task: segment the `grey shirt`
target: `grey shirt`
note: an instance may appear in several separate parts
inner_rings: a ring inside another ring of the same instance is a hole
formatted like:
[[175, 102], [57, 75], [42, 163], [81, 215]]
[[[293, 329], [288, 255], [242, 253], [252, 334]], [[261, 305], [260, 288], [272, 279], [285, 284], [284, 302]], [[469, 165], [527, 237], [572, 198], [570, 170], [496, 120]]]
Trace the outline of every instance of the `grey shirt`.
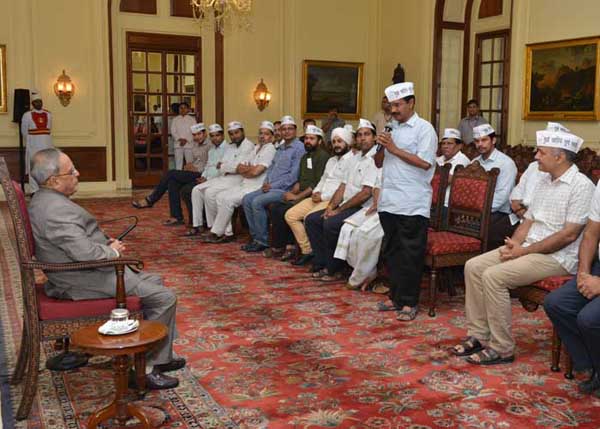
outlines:
[[474, 118], [466, 117], [461, 120], [458, 126], [458, 130], [460, 131], [462, 137], [462, 141], [467, 144], [471, 144], [473, 141], [473, 128], [480, 125], [489, 123], [489, 122], [479, 115]]

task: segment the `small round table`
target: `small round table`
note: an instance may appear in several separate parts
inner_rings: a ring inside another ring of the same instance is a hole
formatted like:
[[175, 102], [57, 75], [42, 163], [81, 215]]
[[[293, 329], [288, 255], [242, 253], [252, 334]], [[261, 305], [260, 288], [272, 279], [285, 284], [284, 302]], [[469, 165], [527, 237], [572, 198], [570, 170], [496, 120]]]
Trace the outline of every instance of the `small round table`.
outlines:
[[103, 335], [98, 332], [98, 328], [102, 323], [95, 324], [81, 329], [72, 334], [71, 343], [94, 355], [100, 355], [113, 356], [113, 363], [116, 389], [114, 401], [104, 408], [91, 415], [88, 421], [87, 429], [96, 429], [99, 423], [114, 416], [120, 426], [124, 426], [129, 417], [137, 417], [144, 428], [151, 428], [150, 422], [144, 413], [137, 407], [127, 401], [129, 359], [129, 355], [135, 355], [136, 367], [138, 374], [138, 383], [145, 379], [145, 368], [141, 368], [146, 352], [167, 336], [167, 330], [165, 325], [159, 322], [142, 320], [137, 331], [128, 334], [112, 336]]

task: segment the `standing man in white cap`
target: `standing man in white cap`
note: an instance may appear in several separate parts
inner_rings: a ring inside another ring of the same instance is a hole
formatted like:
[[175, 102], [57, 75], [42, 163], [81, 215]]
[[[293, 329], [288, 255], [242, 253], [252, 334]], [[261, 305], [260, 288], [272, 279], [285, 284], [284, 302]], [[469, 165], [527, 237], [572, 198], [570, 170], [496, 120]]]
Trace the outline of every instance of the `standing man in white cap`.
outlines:
[[206, 211], [206, 222], [209, 229], [211, 228], [217, 211], [216, 204], [216, 195], [221, 192], [228, 189], [232, 189], [241, 184], [243, 177], [237, 173], [238, 165], [249, 162], [252, 159], [254, 150], [254, 143], [246, 138], [244, 129], [242, 123], [238, 121], [233, 121], [228, 124], [228, 134], [231, 142], [225, 145], [225, 147], [222, 159], [217, 165], [219, 173], [216, 177], [211, 180], [196, 186], [192, 192], [193, 222], [193, 227], [200, 227], [204, 224], [203, 212]]
[[[466, 155], [462, 153], [462, 137], [459, 130], [451, 128], [446, 128], [441, 142], [441, 155], [435, 159], [439, 167], [450, 163], [450, 171], [449, 184], [451, 184], [452, 176], [457, 165], [468, 166], [471, 161]], [[444, 208], [448, 207], [451, 186], [448, 186], [446, 191], [444, 203]], [[443, 213], [442, 217], [445, 223], [446, 213]]]
[[[47, 149], [53, 147], [51, 134], [52, 126], [52, 116], [50, 112], [43, 108], [43, 101], [40, 93], [36, 90], [31, 90], [31, 103], [34, 109], [24, 113], [21, 122], [21, 131], [26, 140], [25, 166], [26, 174], [30, 174], [31, 162], [34, 154], [41, 150]], [[29, 184], [31, 193], [35, 193], [40, 187], [33, 177], [29, 176]]]
[[378, 166], [382, 165], [382, 185], [378, 211], [385, 238], [384, 243], [383, 257], [390, 274], [391, 286], [391, 304], [380, 302], [377, 308], [381, 311], [397, 310], [399, 321], [411, 321], [416, 317], [427, 242], [427, 236], [432, 196], [431, 181], [435, 171], [436, 154], [438, 143], [436, 132], [431, 124], [418, 116], [415, 109], [414, 85], [410, 81], [389, 86], [385, 91], [391, 106], [393, 120], [391, 133], [379, 133], [377, 140], [382, 149], [374, 156]]
[[578, 262], [578, 248], [581, 240], [580, 235], [587, 221], [590, 205], [594, 191], [594, 184], [573, 165], [576, 155], [584, 141], [570, 133], [539, 131], [536, 134], [538, 150], [535, 157], [541, 170], [550, 174], [540, 180], [530, 206], [525, 215], [525, 221], [520, 224], [511, 238], [506, 238], [504, 245], [467, 261], [465, 267], [467, 338], [451, 350], [456, 356], [470, 356], [466, 361], [479, 365], [490, 365], [514, 362], [515, 343], [511, 333], [511, 309], [510, 290], [533, 283], [550, 276], [563, 276], [576, 273]]
[[[216, 212], [210, 233], [207, 237], [205, 241], [212, 243], [225, 243], [233, 240], [233, 229], [231, 223], [232, 216], [236, 207], [240, 206], [244, 195], [259, 189], [262, 185], [266, 175], [266, 171], [271, 164], [275, 155], [276, 150], [274, 146], [274, 127], [272, 123], [268, 121], [264, 121], [259, 125], [258, 142], [255, 146], [252, 159], [246, 163], [240, 163], [236, 170], [243, 179], [240, 185], [235, 187], [224, 190], [218, 193], [215, 198]], [[209, 207], [209, 200], [212, 205], [212, 197], [209, 198], [207, 190], [206, 203], [206, 210], [215, 210]]]
[[192, 134], [193, 144], [192, 149], [193, 161], [185, 165], [183, 170], [172, 169], [162, 176], [158, 184], [154, 189], [152, 193], [140, 200], [132, 202], [133, 207], [140, 209], [151, 207], [161, 199], [165, 192], [169, 192], [169, 198], [170, 218], [163, 223], [166, 225], [176, 225], [183, 224], [183, 214], [181, 206], [181, 189], [187, 184], [192, 183], [196, 183], [196, 179], [201, 177], [208, 160], [208, 146], [205, 142], [206, 138], [206, 129], [203, 123], [199, 123], [193, 125], [190, 129]]
[[179, 104], [178, 111], [179, 115], [173, 118], [171, 125], [171, 135], [174, 141], [175, 169], [179, 170], [183, 169], [184, 163], [184, 158], [186, 163], [193, 163], [193, 156], [192, 151], [193, 141], [190, 129], [196, 122], [195, 118], [189, 115], [190, 110], [187, 102], [183, 102]]
[[471, 161], [478, 162], [487, 172], [494, 168], [498, 168], [500, 172], [497, 178], [492, 205], [489, 229], [488, 233], [487, 250], [495, 249], [503, 244], [505, 237], [510, 237], [516, 228], [516, 222], [513, 223], [510, 218], [511, 208], [509, 199], [511, 192], [515, 185], [518, 170], [513, 160], [505, 154], [495, 148], [496, 142], [496, 136], [495, 131], [488, 123], [474, 127], [473, 132], [474, 143], [480, 155]]
[[304, 224], [305, 217], [312, 213], [326, 208], [331, 198], [342, 182], [356, 159], [355, 154], [350, 150], [354, 139], [351, 131], [344, 128], [337, 128], [332, 131], [332, 140], [333, 156], [327, 161], [323, 175], [313, 191], [311, 196], [306, 198], [285, 212], [285, 220], [289, 226], [300, 249], [301, 254], [292, 264], [301, 266], [306, 265], [314, 256]]
[[218, 177], [220, 172], [217, 166], [221, 161], [225, 150], [224, 137], [224, 131], [220, 124], [215, 123], [208, 126], [209, 143], [208, 158], [206, 165], [202, 173], [201, 177], [197, 178], [194, 182], [184, 185], [180, 192], [181, 198], [185, 203], [189, 216], [189, 220], [188, 224], [191, 228], [183, 235], [189, 237], [196, 236], [201, 233], [202, 225], [193, 227], [193, 216], [192, 193], [194, 188], [199, 185], [205, 185], [201, 188], [205, 190], [208, 185], [206, 183], [212, 179]]
[[304, 146], [297, 137], [297, 126], [292, 116], [284, 116], [281, 121], [281, 131], [283, 142], [277, 149], [274, 159], [267, 171], [264, 183], [260, 189], [245, 195], [242, 202], [252, 241], [242, 246], [242, 250], [250, 252], [259, 252], [268, 248], [269, 244], [269, 236], [267, 208], [270, 204], [281, 201], [284, 193], [288, 192], [297, 181], [300, 169], [300, 161], [305, 152]]

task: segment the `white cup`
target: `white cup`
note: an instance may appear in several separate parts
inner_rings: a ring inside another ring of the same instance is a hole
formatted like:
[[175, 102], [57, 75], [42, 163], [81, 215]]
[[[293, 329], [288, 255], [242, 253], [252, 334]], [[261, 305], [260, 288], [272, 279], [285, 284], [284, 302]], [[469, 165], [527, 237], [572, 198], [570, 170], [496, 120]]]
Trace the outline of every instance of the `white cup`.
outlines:
[[120, 329], [124, 329], [127, 328], [129, 320], [129, 311], [126, 309], [112, 309], [110, 319], [114, 326]]

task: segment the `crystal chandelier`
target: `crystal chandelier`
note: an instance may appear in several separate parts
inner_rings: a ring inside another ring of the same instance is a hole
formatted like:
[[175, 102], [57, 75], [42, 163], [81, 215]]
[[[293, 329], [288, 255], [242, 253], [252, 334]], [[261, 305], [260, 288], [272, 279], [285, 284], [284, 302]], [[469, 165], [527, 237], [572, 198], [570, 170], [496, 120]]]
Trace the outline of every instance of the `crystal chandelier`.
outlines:
[[249, 29], [250, 25], [249, 18], [252, 6], [252, 0], [190, 0], [194, 15], [194, 17], [201, 27], [205, 27], [205, 23], [214, 22], [215, 30], [223, 34], [225, 25], [228, 24], [237, 24], [238, 28]]

